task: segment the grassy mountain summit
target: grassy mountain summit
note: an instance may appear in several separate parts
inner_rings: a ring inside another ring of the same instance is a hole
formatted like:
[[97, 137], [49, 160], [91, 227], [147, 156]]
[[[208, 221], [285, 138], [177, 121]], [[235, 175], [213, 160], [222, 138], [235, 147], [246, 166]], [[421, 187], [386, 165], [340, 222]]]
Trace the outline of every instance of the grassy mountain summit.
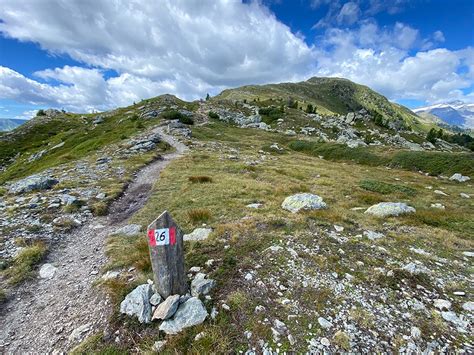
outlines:
[[299, 107], [305, 110], [309, 104], [316, 108], [317, 113], [326, 115], [331, 114], [343, 115], [363, 109], [371, 112], [380, 114], [387, 121], [399, 121], [415, 130], [425, 130], [426, 126], [420, 123], [417, 115], [405, 107], [391, 102], [386, 98], [366, 86], [358, 84], [346, 79], [340, 78], [312, 77], [306, 81], [295, 83], [286, 83], [262, 85], [251, 85], [233, 89], [225, 90], [215, 98], [218, 99], [255, 101], [264, 101], [268, 100], [285, 102], [290, 99], [298, 101]]

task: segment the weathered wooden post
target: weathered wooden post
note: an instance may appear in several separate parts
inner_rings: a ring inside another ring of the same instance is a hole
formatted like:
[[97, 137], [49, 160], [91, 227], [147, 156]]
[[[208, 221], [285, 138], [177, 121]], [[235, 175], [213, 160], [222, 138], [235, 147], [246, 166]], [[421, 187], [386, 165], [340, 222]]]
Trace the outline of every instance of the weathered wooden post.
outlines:
[[183, 247], [183, 233], [166, 210], [160, 216], [149, 225], [147, 233], [149, 244], [151, 262], [154, 275], [154, 282], [158, 293], [165, 299], [169, 296], [177, 294], [182, 295], [186, 294], [187, 290], [186, 276], [185, 273]]

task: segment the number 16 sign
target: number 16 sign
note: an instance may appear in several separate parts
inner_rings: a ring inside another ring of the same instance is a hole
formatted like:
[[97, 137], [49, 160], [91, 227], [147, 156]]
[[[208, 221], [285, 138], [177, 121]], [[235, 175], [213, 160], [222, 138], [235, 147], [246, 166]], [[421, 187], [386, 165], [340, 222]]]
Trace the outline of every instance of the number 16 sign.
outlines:
[[148, 230], [148, 234], [150, 246], [156, 246], [175, 245], [176, 241], [176, 230], [175, 226], [170, 228], [156, 229], [150, 229]]
[[184, 261], [183, 242], [183, 233], [179, 226], [177, 225], [168, 212], [164, 211], [161, 215], [150, 224], [147, 229], [147, 236], [150, 254], [151, 263], [154, 275], [154, 280], [157, 291], [164, 299], [171, 295], [177, 294], [182, 295], [186, 294], [187, 290], [187, 286]]

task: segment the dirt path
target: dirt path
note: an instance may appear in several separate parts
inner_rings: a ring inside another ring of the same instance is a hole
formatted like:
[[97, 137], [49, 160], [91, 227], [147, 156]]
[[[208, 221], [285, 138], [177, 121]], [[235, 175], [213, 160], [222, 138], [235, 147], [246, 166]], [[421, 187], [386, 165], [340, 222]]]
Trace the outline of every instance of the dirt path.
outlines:
[[82, 339], [98, 330], [107, 328], [107, 320], [111, 311], [107, 297], [94, 284], [100, 277], [100, 271], [106, 262], [104, 251], [105, 241], [108, 234], [125, 224], [127, 219], [143, 206], [150, 195], [153, 184], [159, 177], [159, 173], [174, 159], [178, 158], [187, 150], [186, 146], [164, 132], [164, 128], [160, 127], [154, 130], [161, 135], [164, 140], [174, 147], [176, 151], [166, 155], [141, 170], [120, 199], [111, 205], [109, 216], [93, 218], [85, 225], [65, 237], [63, 241], [52, 249], [46, 261], [58, 268], [51, 279], [38, 279], [26, 283], [19, 287], [1, 312], [0, 319], [0, 353], [46, 353], [68, 351]]

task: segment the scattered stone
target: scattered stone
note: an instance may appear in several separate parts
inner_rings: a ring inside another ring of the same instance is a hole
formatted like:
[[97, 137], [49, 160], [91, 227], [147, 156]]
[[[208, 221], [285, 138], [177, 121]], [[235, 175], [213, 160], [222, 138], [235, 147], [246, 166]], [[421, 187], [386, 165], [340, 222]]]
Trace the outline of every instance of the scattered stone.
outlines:
[[319, 316], [318, 321], [319, 324], [322, 328], [327, 329], [328, 329], [332, 327], [332, 323], [325, 319], [326, 318], [320, 317]]
[[42, 265], [39, 271], [39, 274], [40, 278], [45, 279], [52, 279], [54, 276], [57, 269], [56, 267], [51, 264], [47, 263]]
[[468, 321], [465, 321], [457, 316], [455, 312], [451, 311], [447, 311], [445, 312], [441, 312], [441, 316], [447, 321], [448, 321], [452, 323], [457, 327], [462, 329], [466, 328], [469, 323]]
[[439, 209], [444, 210], [445, 208], [445, 206], [440, 203], [433, 203], [435, 204], [431, 204], [431, 208]]
[[339, 233], [344, 231], [344, 227], [343, 226], [335, 225], [334, 226], [335, 231]]
[[162, 300], [161, 295], [157, 294], [159, 293], [154, 293], [150, 299], [150, 304], [153, 306], [158, 306], [161, 302]]
[[321, 209], [326, 208], [326, 204], [320, 196], [308, 193], [300, 193], [288, 197], [284, 200], [281, 206], [284, 209], [289, 211], [293, 213], [297, 213], [301, 210], [310, 210]]
[[183, 240], [186, 241], [199, 241], [206, 240], [211, 233], [212, 233], [212, 229], [208, 228], [196, 228], [192, 233], [183, 235]]
[[466, 198], [469, 199], [470, 197], [470, 195], [465, 193], [460, 193], [460, 195], [462, 198]]
[[412, 274], [428, 273], [430, 272], [428, 268], [427, 268], [421, 264], [417, 264], [413, 262], [410, 262], [402, 268], [402, 269], [411, 273]]
[[474, 252], [466, 251], [462, 253], [464, 256], [470, 257], [474, 257]]
[[107, 271], [101, 278], [105, 281], [118, 278], [120, 274], [120, 272], [119, 271], [115, 271], [109, 270], [111, 271]]
[[410, 213], [414, 213], [416, 212], [415, 208], [411, 207], [404, 203], [396, 202], [383, 202], [372, 206], [368, 208], [365, 212], [366, 213], [374, 215], [378, 217], [382, 217], [397, 216], [404, 214]]
[[330, 346], [330, 342], [329, 339], [328, 339], [324, 337], [322, 338], [321, 338], [320, 342], [323, 346], [328, 347]]
[[156, 309], [153, 314], [152, 320], [165, 320], [170, 318], [174, 315], [177, 310], [180, 303], [180, 295], [172, 295], [168, 297], [167, 297], [165, 301], [160, 304], [159, 305]]
[[202, 273], [198, 273], [193, 280], [191, 284], [191, 292], [192, 296], [197, 297], [201, 295], [207, 295], [215, 285], [215, 281], [211, 279], [205, 279], [206, 275]]
[[150, 302], [149, 301], [153, 293], [152, 287], [149, 283], [140, 285], [127, 295], [125, 299], [121, 303], [120, 308], [120, 312], [126, 314], [130, 316], [137, 316], [140, 323], [149, 323], [151, 320], [152, 311]]
[[254, 203], [246, 205], [247, 208], [257, 209], [261, 208], [262, 204], [260, 203]]
[[384, 238], [385, 236], [384, 234], [377, 232], [369, 230], [368, 231], [364, 231], [363, 233], [369, 240], [374, 241], [378, 239]]
[[465, 182], [470, 180], [470, 177], [466, 176], [463, 176], [463, 175], [459, 173], [455, 173], [448, 179], [452, 181]]
[[75, 342], [81, 340], [81, 339], [85, 333], [87, 333], [91, 328], [91, 324], [89, 323], [87, 323], [76, 328], [72, 331], [68, 339], [70, 340], [68, 341], [73, 341]]
[[165, 340], [161, 341], [156, 341], [153, 346], [152, 349], [153, 351], [158, 352], [158, 353], [162, 351], [166, 345], [167, 341]]
[[451, 305], [451, 302], [446, 300], [440, 299], [436, 299], [434, 302], [434, 307], [438, 308], [440, 310], [446, 309], [450, 309]]
[[141, 226], [142, 225], [134, 224], [130, 224], [122, 227], [113, 232], [112, 235], [119, 235], [119, 234], [127, 236], [134, 236], [140, 234]]
[[177, 334], [185, 328], [203, 323], [206, 318], [208, 314], [202, 302], [196, 297], [192, 297], [187, 301], [180, 305], [173, 318], [166, 320], [160, 325], [159, 329], [163, 331], [167, 334]]
[[412, 326], [411, 329], [410, 334], [411, 332], [411, 337], [415, 339], [417, 339], [421, 337], [421, 331], [418, 327]]
[[474, 311], [474, 302], [470, 301], [469, 302], [465, 302], [462, 306], [463, 309], [467, 311], [472, 312]]
[[434, 190], [434, 193], [442, 196], [450, 196], [444, 192], [440, 190]]
[[36, 175], [32, 175], [24, 179], [18, 181], [12, 184], [9, 189], [9, 193], [16, 194], [39, 190], [44, 190], [49, 189], [55, 185], [60, 182], [58, 180], [51, 177]]

